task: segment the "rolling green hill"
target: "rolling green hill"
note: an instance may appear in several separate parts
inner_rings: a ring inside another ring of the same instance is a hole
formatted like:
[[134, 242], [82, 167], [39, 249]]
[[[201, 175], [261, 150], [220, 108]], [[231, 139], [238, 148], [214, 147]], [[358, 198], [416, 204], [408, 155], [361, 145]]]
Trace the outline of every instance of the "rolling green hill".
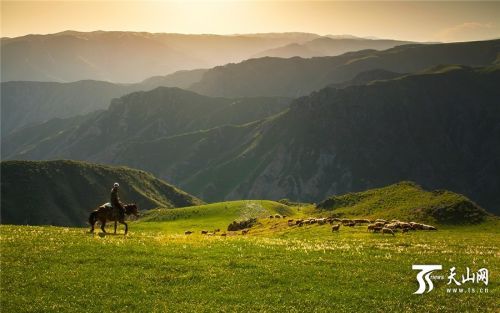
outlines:
[[385, 219], [399, 219], [403, 221], [422, 221], [443, 224], [461, 224], [478, 223], [484, 220], [487, 214], [484, 210], [462, 195], [445, 190], [426, 191], [416, 184], [409, 182], [402, 182], [397, 184], [370, 190], [331, 197], [317, 204], [318, 209], [331, 211], [339, 216], [344, 216], [374, 219], [380, 218]]
[[21, 161], [3, 161], [1, 165], [1, 224], [57, 225], [72, 226], [85, 225], [89, 213], [103, 203], [108, 202], [110, 190], [114, 182], [119, 182], [121, 186], [120, 193], [121, 200], [125, 203], [136, 203], [140, 209], [146, 210], [158, 207], [164, 207], [169, 208], [196, 205], [204, 202], [158, 179], [146, 172], [124, 167], [114, 167], [88, 163], [71, 161], [53, 161], [43, 162]]
[[304, 59], [297, 57], [287, 59], [273, 58], [268, 57], [248, 60], [240, 63], [216, 67], [207, 71], [199, 82], [192, 85], [190, 89], [199, 93], [212, 96], [236, 97], [245, 96], [285, 96], [294, 97], [303, 96], [332, 84], [336, 84], [351, 80], [359, 73], [371, 70], [378, 69], [401, 73], [412, 73], [439, 64], [459, 64], [471, 66], [482, 66], [489, 65], [497, 60], [500, 49], [500, 40], [441, 44], [420, 45], [416, 44], [404, 45], [382, 51], [366, 50], [348, 53], [333, 57], [319, 57], [308, 59]]

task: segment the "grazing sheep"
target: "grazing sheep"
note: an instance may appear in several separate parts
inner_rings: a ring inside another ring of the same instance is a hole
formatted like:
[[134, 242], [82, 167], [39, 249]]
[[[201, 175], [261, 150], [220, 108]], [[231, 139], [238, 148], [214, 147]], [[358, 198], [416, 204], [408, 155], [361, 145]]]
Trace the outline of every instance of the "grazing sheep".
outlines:
[[184, 232], [185, 235], [189, 235], [193, 233], [193, 231], [188, 231], [190, 230]]
[[397, 225], [393, 223], [389, 223], [391, 224], [387, 224], [386, 223], [385, 228], [389, 228], [389, 229], [393, 230], [397, 228]]
[[383, 222], [375, 222], [375, 226], [378, 227], [382, 227], [386, 224]]
[[205, 235], [209, 233], [208, 232], [207, 230], [202, 230], [201, 232], [202, 236], [204, 233]]
[[339, 222], [343, 221], [339, 218], [333, 218], [333, 221]]
[[381, 231], [383, 228], [384, 227], [376, 226], [374, 227], [373, 228], [373, 233], [376, 233], [381, 232]]
[[437, 230], [437, 228], [433, 226], [429, 225], [424, 225], [426, 224], [422, 225], [422, 229], [425, 230]]
[[353, 221], [351, 220], [346, 220], [341, 223], [345, 226], [353, 227], [357, 224]]
[[332, 232], [337, 231], [339, 231], [340, 225], [341, 224], [335, 224], [337, 225], [333, 225], [332, 228]]
[[284, 219], [288, 216], [285, 215], [283, 215], [282, 218]]
[[389, 234], [393, 234], [391, 235], [395, 236], [394, 231], [392, 229], [385, 227], [383, 228], [382, 229], [382, 234], [388, 233]]
[[220, 232], [220, 229], [215, 229], [213, 232], [215, 233]]
[[228, 235], [225, 233], [223, 233], [219, 236], [226, 237]]
[[275, 214], [274, 217], [278, 219], [282, 217], [281, 216], [280, 214]]
[[367, 231], [373, 231], [376, 226], [375, 224], [369, 224], [367, 227]]
[[214, 236], [216, 234], [212, 232], [210, 232], [206, 235], [210, 236]]
[[381, 222], [385, 224], [389, 223], [388, 222], [387, 220], [381, 219], [376, 219], [375, 222]]
[[270, 220], [271, 219], [275, 217], [272, 215], [269, 216]]
[[354, 219], [354, 222], [358, 224], [366, 223], [370, 223], [370, 221], [366, 219]]
[[320, 218], [322, 219], [317, 219], [317, 223], [320, 225], [322, 225], [326, 224], [326, 218]]
[[248, 229], [244, 229], [243, 231], [242, 229], [242, 235], [244, 235], [248, 234], [249, 230]]

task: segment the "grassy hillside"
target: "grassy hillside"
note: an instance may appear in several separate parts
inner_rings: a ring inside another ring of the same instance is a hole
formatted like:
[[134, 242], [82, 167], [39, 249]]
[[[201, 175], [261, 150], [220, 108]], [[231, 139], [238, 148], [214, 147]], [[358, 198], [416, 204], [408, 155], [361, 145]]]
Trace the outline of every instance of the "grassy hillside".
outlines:
[[[434, 232], [413, 232], [403, 235], [391, 236], [368, 233], [365, 227], [343, 228], [337, 233], [332, 233], [327, 226], [310, 225], [283, 233], [269, 232], [265, 235], [257, 235], [251, 230], [249, 235], [215, 236], [168, 234], [166, 229], [175, 228], [176, 222], [139, 222], [132, 225], [128, 236], [93, 236], [80, 228], [0, 226], [2, 280], [0, 304], [3, 312], [89, 312], [98, 308], [103, 312], [122, 310], [137, 312], [239, 312], [416, 312], [430, 309], [441, 312], [496, 312], [498, 305], [499, 274], [495, 269], [499, 267], [499, 224], [497, 220], [471, 227], [450, 227]], [[476, 288], [476, 293], [448, 293], [447, 277], [450, 267], [456, 267], [457, 278], [466, 274], [467, 266], [474, 272], [483, 267], [490, 270], [489, 285], [468, 283], [462, 288]], [[411, 264], [442, 264], [443, 270], [434, 274], [445, 276], [444, 280], [434, 279], [434, 290], [424, 295], [413, 294], [419, 287]], [[269, 229], [276, 223], [287, 223], [283, 220], [269, 224]], [[147, 228], [138, 229], [147, 223]]]
[[252, 218], [266, 218], [271, 214], [277, 214], [290, 216], [295, 214], [295, 210], [278, 202], [263, 200], [242, 200], [238, 201], [233, 201], [216, 203], [198, 206], [174, 209], [156, 209], [148, 211], [140, 219], [140, 223], [136, 224], [141, 229], [154, 229], [169, 233], [182, 233], [187, 230], [212, 230], [217, 229], [226, 230], [229, 224], [235, 221], [243, 221]]
[[120, 196], [124, 203], [136, 203], [140, 209], [146, 210], [158, 207], [180, 207], [201, 204], [202, 201], [158, 179], [146, 172], [124, 167], [114, 167], [88, 163], [71, 161], [52, 161], [42, 162], [20, 161], [6, 161], [1, 163], [1, 224], [58, 225], [85, 225], [89, 213], [99, 205], [109, 201], [110, 190], [114, 182], [121, 183]]
[[426, 191], [416, 184], [409, 182], [403, 182], [393, 185], [361, 192], [330, 197], [317, 205], [318, 209], [331, 211], [339, 216], [360, 217], [374, 219], [380, 218], [387, 219], [399, 219], [407, 221], [424, 221], [432, 223], [436, 222], [441, 224], [446, 223], [458, 224], [465, 223], [477, 223], [482, 221], [486, 218], [487, 214], [483, 209], [479, 207], [464, 196], [459, 194], [444, 190]]

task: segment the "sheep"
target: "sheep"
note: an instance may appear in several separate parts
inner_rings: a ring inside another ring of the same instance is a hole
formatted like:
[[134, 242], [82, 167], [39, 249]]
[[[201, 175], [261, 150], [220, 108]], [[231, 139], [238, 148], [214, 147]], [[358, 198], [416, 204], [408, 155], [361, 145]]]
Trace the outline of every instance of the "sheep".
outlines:
[[242, 235], [244, 235], [248, 234], [249, 230], [248, 229], [244, 229], [243, 231], [242, 229]]
[[391, 235], [395, 236], [394, 231], [392, 229], [385, 227], [383, 228], [382, 229], [382, 234], [388, 233], [389, 234], [393, 234]]
[[374, 223], [375, 227], [382, 227], [386, 224], [383, 222], [376, 222]]
[[193, 233], [193, 231], [188, 231], [190, 230], [184, 232], [185, 235], [189, 235]]
[[280, 214], [276, 214], [275, 213], [274, 218], [278, 218], [277, 219], [281, 218], [281, 215]]
[[373, 233], [377, 233], [381, 231], [383, 228], [384, 227], [376, 226], [374, 227], [373, 228]]
[[382, 223], [386, 224], [389, 222], [387, 220], [381, 219], [376, 219], [375, 222], [384, 222]]
[[436, 227], [429, 225], [424, 225], [426, 224], [422, 225], [422, 229], [425, 230], [437, 230], [437, 228], [434, 228]]
[[392, 230], [396, 228], [397, 226], [396, 224], [390, 223], [391, 224], [387, 224], [386, 223], [385, 228], [391, 229]]
[[370, 221], [366, 219], [354, 219], [354, 222], [358, 224], [366, 223], [370, 223]]
[[345, 226], [347, 226], [351, 227], [355, 226], [356, 223], [354, 221], [350, 220], [345, 220], [341, 223]]
[[220, 231], [219, 227], [217, 230], [216, 228], [213, 232], [215, 233], [220, 232]]
[[271, 215], [270, 214], [269, 219], [273, 219], [274, 217], [275, 216]]
[[219, 236], [226, 237], [228, 235], [225, 233], [223, 233]]
[[205, 235], [209, 233], [208, 232], [207, 230], [202, 230], [201, 232], [202, 236], [204, 233]]
[[317, 221], [319, 225], [323, 225], [326, 224], [326, 218], [320, 218], [322, 219], [317, 219]]
[[214, 236], [216, 234], [212, 232], [210, 232], [206, 235], [210, 236]]
[[367, 227], [367, 231], [373, 231], [376, 226], [375, 224], [369, 224]]
[[340, 225], [341, 224], [335, 224], [337, 225], [333, 225], [332, 228], [332, 232], [337, 231], [339, 231]]

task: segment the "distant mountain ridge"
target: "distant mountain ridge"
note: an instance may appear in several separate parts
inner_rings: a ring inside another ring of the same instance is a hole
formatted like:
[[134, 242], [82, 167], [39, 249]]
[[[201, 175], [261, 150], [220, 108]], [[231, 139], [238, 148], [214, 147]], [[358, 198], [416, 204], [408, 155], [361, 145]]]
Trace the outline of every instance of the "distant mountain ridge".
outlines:
[[202, 94], [212, 96], [237, 97], [246, 96], [281, 96], [296, 97], [303, 96], [332, 84], [340, 83], [351, 80], [359, 73], [377, 69], [400, 73], [409, 73], [418, 71], [440, 64], [459, 64], [469, 66], [487, 66], [497, 62], [500, 51], [500, 40], [442, 44], [429, 44], [423, 45], [413, 44], [398, 46], [384, 51], [366, 50], [346, 53], [342, 55], [333, 57], [317, 57], [306, 59], [296, 57], [287, 59], [269, 57], [249, 60], [239, 63], [216, 67], [209, 70], [204, 74], [202, 80], [192, 85], [189, 89]]
[[212, 128], [224, 125], [237, 125], [251, 122], [274, 115], [286, 109], [291, 99], [275, 97], [246, 98], [234, 99], [208, 97], [177, 88], [160, 87], [146, 92], [135, 92], [114, 100], [107, 110], [65, 120], [53, 120], [15, 132], [2, 139], [2, 159], [47, 159], [58, 158], [110, 162], [116, 157], [114, 153], [121, 145], [131, 141], [144, 141]]
[[225, 36], [221, 35], [195, 35], [116, 31], [101, 31], [87, 32], [65, 31], [59, 33], [44, 35], [30, 35], [13, 38], [2, 38], [0, 42], [2, 53], [2, 81], [46, 81], [69, 82], [87, 79], [125, 83], [132, 83], [143, 80], [151, 76], [164, 75], [177, 71], [211, 67], [232, 62], [239, 62], [261, 51], [289, 43], [307, 41], [320, 36], [315, 34], [301, 33], [261, 34]]
[[116, 167], [73, 161], [50, 161], [46, 162], [18, 161], [1, 162], [1, 224], [51, 225], [64, 226], [82, 226], [86, 224], [89, 213], [103, 203], [108, 202], [111, 188], [114, 182], [120, 182], [120, 198], [125, 203], [136, 203], [141, 210], [146, 210], [158, 207], [182, 207], [202, 204], [202, 201], [162, 181], [143, 171], [122, 167]]
[[66, 118], [89, 113], [93, 111], [106, 109], [113, 98], [117, 98], [132, 92], [144, 90], [150, 90], [160, 86], [186, 88], [198, 81], [206, 70], [182, 71], [164, 76], [155, 76], [136, 84], [116, 84], [108, 82], [87, 80], [68, 83], [23, 81], [0, 82], [1, 94], [1, 134], [2, 138], [17, 130], [44, 122], [53, 118]]
[[280, 47], [267, 50], [252, 56], [254, 58], [267, 57], [273, 57], [288, 58], [297, 56], [304, 58], [328, 56], [337, 56], [349, 52], [369, 49], [378, 50], [385, 50], [396, 46], [413, 43], [409, 41], [404, 41], [380, 39], [370, 39], [354, 37], [355, 38], [339, 38], [326, 36], [326, 37], [315, 38], [310, 41], [301, 44], [293, 43]]

